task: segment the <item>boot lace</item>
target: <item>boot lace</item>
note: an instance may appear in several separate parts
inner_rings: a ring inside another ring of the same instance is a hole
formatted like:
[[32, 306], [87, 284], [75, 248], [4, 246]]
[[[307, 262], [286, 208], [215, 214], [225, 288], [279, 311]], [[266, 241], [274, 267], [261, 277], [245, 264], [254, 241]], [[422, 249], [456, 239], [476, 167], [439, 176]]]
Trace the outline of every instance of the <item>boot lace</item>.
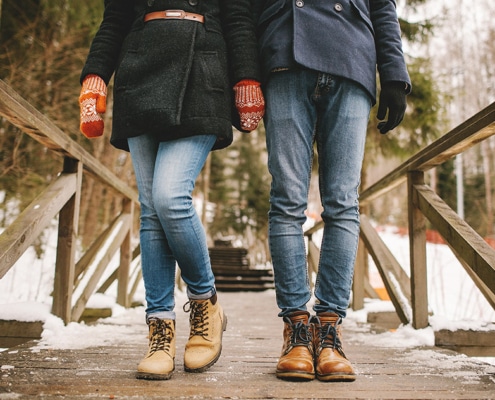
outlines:
[[208, 340], [208, 324], [209, 326], [207, 308], [208, 305], [206, 301], [200, 302], [191, 300], [184, 305], [183, 309], [186, 313], [190, 312], [189, 320], [190, 322], [190, 337], [195, 336], [200, 336], [207, 340]]
[[150, 319], [150, 326], [152, 326], [152, 331], [150, 341], [150, 355], [158, 351], [164, 351], [168, 352], [170, 349], [171, 342], [173, 335], [172, 323], [170, 322], [158, 319]]
[[293, 323], [291, 321], [288, 317], [286, 320], [291, 326], [290, 341], [289, 349], [290, 349], [296, 346], [301, 346], [310, 347], [312, 340], [312, 335], [308, 325], [300, 321]]
[[342, 344], [338, 334], [337, 328], [339, 321], [337, 321], [334, 325], [330, 323], [325, 324], [320, 328], [318, 333], [319, 337], [319, 350], [326, 348], [331, 348], [338, 351], [345, 359], [346, 357], [342, 348]]

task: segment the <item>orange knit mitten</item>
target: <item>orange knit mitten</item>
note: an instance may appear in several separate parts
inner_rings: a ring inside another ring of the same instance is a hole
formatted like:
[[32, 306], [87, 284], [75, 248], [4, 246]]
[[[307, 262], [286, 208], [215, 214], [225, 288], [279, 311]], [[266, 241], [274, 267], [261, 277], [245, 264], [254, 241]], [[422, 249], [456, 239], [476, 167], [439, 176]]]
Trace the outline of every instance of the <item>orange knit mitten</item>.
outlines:
[[103, 135], [104, 126], [104, 122], [100, 115], [106, 111], [106, 105], [107, 87], [104, 81], [98, 75], [90, 74], [84, 78], [79, 99], [80, 109], [80, 131], [88, 138], [94, 138]]
[[240, 81], [234, 86], [235, 100], [235, 105], [240, 117], [241, 128], [246, 131], [251, 131], [255, 129], [262, 118], [263, 118], [265, 109], [265, 101], [260, 87], [260, 83], [254, 80], [245, 79]]

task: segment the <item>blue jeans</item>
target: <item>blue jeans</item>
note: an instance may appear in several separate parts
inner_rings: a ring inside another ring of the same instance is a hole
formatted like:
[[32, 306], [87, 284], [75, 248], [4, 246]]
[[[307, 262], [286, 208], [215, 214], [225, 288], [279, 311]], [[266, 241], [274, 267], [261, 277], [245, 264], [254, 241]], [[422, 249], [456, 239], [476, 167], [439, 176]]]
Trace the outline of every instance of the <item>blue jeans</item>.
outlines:
[[214, 281], [204, 229], [193, 205], [192, 194], [196, 180], [216, 139], [214, 135], [195, 136], [166, 142], [158, 142], [149, 134], [128, 139], [129, 147], [136, 177], [141, 207], [140, 240], [142, 269], [147, 303], [146, 313], [148, 318], [152, 316], [164, 319], [175, 319], [174, 306], [174, 295], [176, 271], [176, 263], [181, 270], [181, 276], [186, 284], [189, 299], [202, 299], [211, 297], [215, 292]]
[[311, 70], [290, 70], [271, 74], [265, 88], [266, 112], [264, 120], [267, 134], [268, 167], [272, 177], [269, 218], [269, 242], [273, 266], [277, 301], [281, 317], [295, 311], [305, 310], [311, 295], [308, 276], [306, 250], [302, 227], [305, 221], [313, 157], [313, 145], [316, 141], [319, 170], [319, 187], [323, 211], [321, 215], [324, 222], [324, 227], [319, 266], [315, 287], [315, 312], [335, 312], [344, 319], [349, 304], [352, 279], [359, 235], [358, 193], [367, 126], [372, 100], [363, 88], [354, 82]]

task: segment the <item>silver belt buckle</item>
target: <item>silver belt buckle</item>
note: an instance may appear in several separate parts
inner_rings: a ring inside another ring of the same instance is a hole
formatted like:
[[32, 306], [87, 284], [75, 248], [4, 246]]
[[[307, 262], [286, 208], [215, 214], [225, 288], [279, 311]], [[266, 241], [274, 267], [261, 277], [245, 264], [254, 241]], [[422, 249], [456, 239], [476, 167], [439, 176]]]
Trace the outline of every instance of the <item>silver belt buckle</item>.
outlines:
[[165, 13], [166, 17], [176, 18], [180, 19], [184, 19], [185, 15], [185, 12], [182, 10], [166, 10]]

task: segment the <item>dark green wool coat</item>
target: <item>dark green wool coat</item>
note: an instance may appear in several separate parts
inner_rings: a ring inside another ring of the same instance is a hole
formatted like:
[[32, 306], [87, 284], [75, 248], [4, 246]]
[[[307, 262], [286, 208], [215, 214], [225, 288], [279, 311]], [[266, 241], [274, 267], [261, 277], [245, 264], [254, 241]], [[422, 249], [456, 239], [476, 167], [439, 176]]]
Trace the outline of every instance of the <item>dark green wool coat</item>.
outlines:
[[[251, 79], [260, 80], [258, 67], [256, 39], [249, 0], [105, 0], [105, 11], [101, 25], [91, 45], [89, 53], [81, 74], [81, 82], [87, 74], [98, 74], [107, 84], [114, 73], [114, 99], [111, 143], [118, 148], [128, 151], [127, 138], [150, 133], [164, 141], [190, 136], [212, 133], [218, 137], [213, 149], [224, 148], [232, 142], [232, 124], [237, 125], [238, 117], [233, 110], [233, 85], [241, 79]], [[155, 20], [144, 23], [144, 15], [150, 11], [178, 9], [203, 15], [205, 19], [204, 24], [188, 20]]]

